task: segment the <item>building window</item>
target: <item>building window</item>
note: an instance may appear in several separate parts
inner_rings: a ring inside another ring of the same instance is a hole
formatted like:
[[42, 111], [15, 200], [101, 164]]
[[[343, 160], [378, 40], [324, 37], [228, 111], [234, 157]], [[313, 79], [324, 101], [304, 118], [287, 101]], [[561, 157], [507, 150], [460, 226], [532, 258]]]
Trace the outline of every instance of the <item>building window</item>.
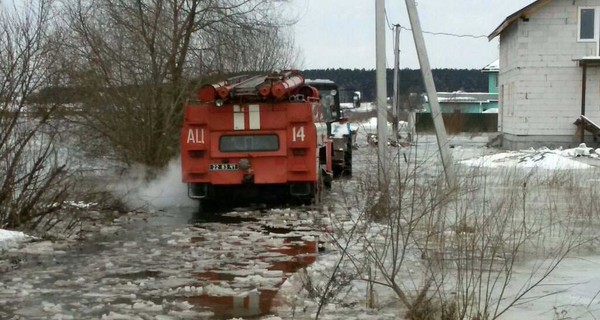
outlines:
[[579, 15], [579, 40], [582, 41], [588, 40], [592, 40], [592, 41], [596, 39], [595, 34], [596, 28], [595, 17], [596, 13], [594, 8], [580, 8]]
[[593, 42], [595, 45], [595, 55], [598, 56], [600, 55], [599, 39], [600, 27], [600, 7], [580, 7], [578, 17], [578, 42]]

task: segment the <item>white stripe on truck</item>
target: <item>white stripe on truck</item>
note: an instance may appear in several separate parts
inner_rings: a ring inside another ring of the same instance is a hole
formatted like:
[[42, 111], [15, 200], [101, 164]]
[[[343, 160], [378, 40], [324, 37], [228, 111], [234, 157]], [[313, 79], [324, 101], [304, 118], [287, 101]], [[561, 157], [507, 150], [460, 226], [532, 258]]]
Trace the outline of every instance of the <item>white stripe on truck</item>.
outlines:
[[245, 122], [243, 109], [238, 105], [234, 105], [233, 108], [234, 126], [233, 130], [244, 130], [245, 128]]
[[260, 129], [260, 106], [257, 104], [252, 104], [254, 105], [249, 105], [249, 129], [252, 130], [256, 130]]

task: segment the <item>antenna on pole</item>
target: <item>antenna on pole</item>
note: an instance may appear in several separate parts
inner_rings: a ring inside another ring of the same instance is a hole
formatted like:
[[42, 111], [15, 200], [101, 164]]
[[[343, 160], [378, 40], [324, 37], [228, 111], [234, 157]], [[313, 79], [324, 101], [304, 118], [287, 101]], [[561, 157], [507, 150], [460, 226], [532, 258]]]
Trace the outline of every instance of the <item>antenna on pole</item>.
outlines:
[[413, 36], [424, 81], [428, 97], [435, 129], [442, 162], [444, 169], [448, 186], [453, 188], [456, 184], [456, 179], [451, 152], [450, 151], [437, 94], [428, 57], [424, 39], [415, 2], [414, 0], [405, 0], [409, 17], [411, 24]]

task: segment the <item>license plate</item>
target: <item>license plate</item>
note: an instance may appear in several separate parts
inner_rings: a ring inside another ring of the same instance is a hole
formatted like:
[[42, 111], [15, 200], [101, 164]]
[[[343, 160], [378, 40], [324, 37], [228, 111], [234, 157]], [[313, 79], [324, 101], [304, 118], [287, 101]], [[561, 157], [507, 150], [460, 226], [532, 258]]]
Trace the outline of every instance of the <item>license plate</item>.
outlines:
[[222, 164], [210, 164], [209, 166], [209, 170], [212, 171], [225, 171], [238, 170], [239, 168], [238, 164], [226, 164], [220, 163]]

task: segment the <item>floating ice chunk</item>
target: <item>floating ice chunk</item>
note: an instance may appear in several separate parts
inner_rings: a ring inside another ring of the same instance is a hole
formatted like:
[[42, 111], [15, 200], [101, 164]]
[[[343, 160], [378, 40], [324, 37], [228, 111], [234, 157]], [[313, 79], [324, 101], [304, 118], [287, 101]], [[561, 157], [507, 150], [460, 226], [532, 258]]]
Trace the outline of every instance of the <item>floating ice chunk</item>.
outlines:
[[54, 304], [46, 301], [42, 301], [42, 309], [46, 312], [50, 312], [57, 313], [62, 311], [62, 306], [59, 304]]
[[137, 245], [138, 244], [134, 241], [127, 241], [129, 242], [124, 242], [123, 245], [125, 247], [136, 247]]
[[135, 310], [142, 310], [150, 312], [154, 312], [163, 311], [163, 307], [162, 305], [158, 305], [154, 303], [151, 301], [144, 301], [140, 302], [137, 302], [133, 304], [132, 308]]
[[224, 287], [212, 284], [209, 284], [203, 288], [204, 290], [204, 294], [211, 296], [232, 296], [237, 295], [240, 293], [228, 287]]
[[262, 276], [266, 278], [281, 278], [284, 276], [284, 272], [281, 270], [267, 270], [262, 272]]
[[182, 301], [184, 302], [174, 302], [173, 305], [174, 305], [178, 308], [182, 310], [189, 310], [195, 307], [187, 301]]
[[101, 319], [104, 320], [135, 320], [142, 319], [141, 317], [137, 316], [125, 315], [116, 313], [111, 311], [108, 315], [102, 315]]

